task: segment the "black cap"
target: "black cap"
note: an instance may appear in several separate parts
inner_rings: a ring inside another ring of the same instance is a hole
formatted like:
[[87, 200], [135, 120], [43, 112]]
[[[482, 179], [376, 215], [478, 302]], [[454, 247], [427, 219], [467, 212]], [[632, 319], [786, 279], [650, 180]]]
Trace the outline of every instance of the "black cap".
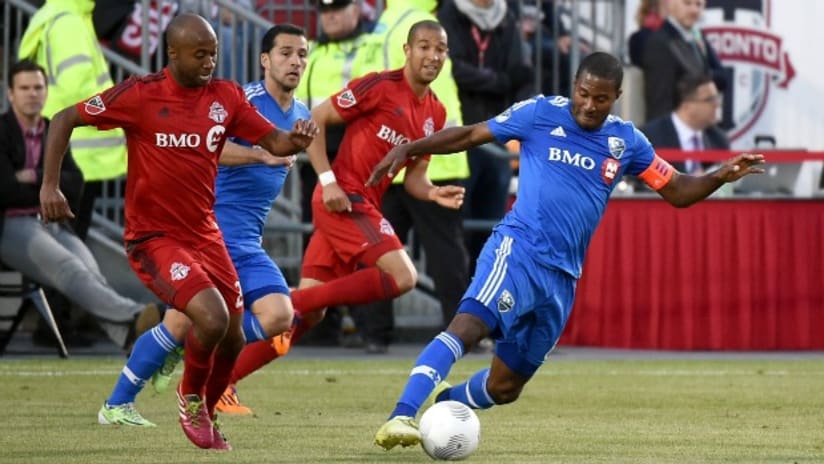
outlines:
[[320, 10], [340, 9], [354, 3], [354, 0], [317, 0], [317, 5]]

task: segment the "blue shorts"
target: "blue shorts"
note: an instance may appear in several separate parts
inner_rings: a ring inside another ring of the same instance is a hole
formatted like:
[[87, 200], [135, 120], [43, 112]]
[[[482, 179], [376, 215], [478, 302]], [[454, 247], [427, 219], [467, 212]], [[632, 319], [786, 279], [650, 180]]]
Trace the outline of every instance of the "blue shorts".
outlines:
[[287, 283], [281, 271], [263, 249], [251, 254], [247, 254], [242, 257], [232, 259], [239, 278], [244, 299], [245, 309], [249, 310], [256, 300], [268, 294], [277, 293], [289, 295], [290, 293]]
[[534, 259], [535, 254], [519, 240], [496, 231], [490, 237], [479, 256], [474, 277], [464, 296], [458, 312], [473, 314], [486, 322], [496, 343], [495, 353], [512, 370], [526, 377], [531, 377], [542, 364], [559, 339], [571, 311], [575, 296], [576, 279], [565, 272], [545, 266]]

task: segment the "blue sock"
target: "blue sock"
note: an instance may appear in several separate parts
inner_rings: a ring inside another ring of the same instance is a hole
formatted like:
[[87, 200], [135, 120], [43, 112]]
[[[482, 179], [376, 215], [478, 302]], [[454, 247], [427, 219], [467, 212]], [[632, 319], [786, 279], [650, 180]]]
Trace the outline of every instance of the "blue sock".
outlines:
[[127, 361], [110, 396], [107, 401], [107, 405], [114, 406], [134, 402], [137, 395], [154, 372], [161, 367], [168, 353], [181, 344], [174, 339], [164, 325], [161, 323], [139, 337], [134, 344], [131, 355]]
[[452, 334], [444, 331], [435, 337], [424, 349], [419, 356], [404, 390], [390, 418], [397, 416], [408, 416], [415, 417], [422, 404], [438, 383], [446, 378], [453, 364], [464, 355], [464, 347], [459, 338]]
[[496, 404], [489, 394], [486, 388], [487, 380], [489, 376], [489, 367], [477, 372], [467, 381], [461, 384], [455, 386], [443, 392], [439, 395], [438, 400], [452, 400], [460, 402], [474, 409], [487, 409]]
[[245, 310], [243, 316], [243, 330], [247, 344], [266, 339], [268, 338], [265, 333], [258, 319], [251, 311]]

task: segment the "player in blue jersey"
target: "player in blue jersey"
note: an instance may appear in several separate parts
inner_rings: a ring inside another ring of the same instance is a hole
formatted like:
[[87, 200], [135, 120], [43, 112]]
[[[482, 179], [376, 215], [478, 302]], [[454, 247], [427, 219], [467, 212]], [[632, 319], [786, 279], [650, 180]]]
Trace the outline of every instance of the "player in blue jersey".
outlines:
[[[261, 149], [241, 140], [226, 142], [216, 182], [216, 216], [230, 256], [238, 274], [245, 305], [243, 329], [247, 344], [268, 339], [288, 331], [292, 322], [293, 310], [288, 287], [282, 273], [261, 246], [264, 224], [273, 202], [281, 190], [294, 157], [282, 158], [283, 165], [263, 164], [232, 166], [234, 160], [243, 160], [255, 155], [247, 151]], [[264, 80], [247, 84], [244, 88], [248, 100], [268, 119], [278, 127], [292, 127], [297, 119], [309, 119], [310, 113], [307, 107], [292, 97], [306, 67], [307, 43], [303, 30], [293, 25], [283, 24], [269, 29], [262, 39], [261, 64], [265, 71]], [[167, 310], [162, 323], [139, 337], [111, 395], [101, 408], [98, 417], [100, 424], [154, 426], [134, 409], [135, 398], [146, 382], [161, 366], [168, 355], [180, 347], [191, 323], [184, 314], [175, 310]], [[288, 341], [280, 349], [288, 350]]]
[[[621, 62], [609, 54], [598, 52], [585, 57], [577, 71], [572, 98], [539, 96], [515, 104], [492, 120], [468, 126], [448, 128], [433, 135], [393, 149], [373, 171], [369, 185], [388, 173], [391, 177], [403, 160], [421, 153], [440, 154], [458, 152], [492, 141], [505, 142], [516, 138], [521, 144], [519, 189], [516, 204], [494, 229], [478, 259], [476, 273], [447, 329], [435, 337], [420, 354], [393, 412], [377, 433], [374, 441], [384, 449], [420, 443], [420, 435], [414, 419], [424, 402], [456, 400], [478, 410], [513, 402], [555, 345], [570, 314], [587, 247], [613, 189], [624, 173], [638, 176], [675, 207], [685, 207], [703, 199], [724, 184], [761, 171], [762, 155], [742, 154], [724, 162], [718, 170], [696, 178], [678, 172], [656, 154], [645, 136], [630, 123], [609, 114], [616, 99], [620, 96], [623, 73]], [[454, 363], [479, 341], [490, 335], [497, 343], [490, 367], [477, 372], [462, 384], [451, 387], [444, 381]]]

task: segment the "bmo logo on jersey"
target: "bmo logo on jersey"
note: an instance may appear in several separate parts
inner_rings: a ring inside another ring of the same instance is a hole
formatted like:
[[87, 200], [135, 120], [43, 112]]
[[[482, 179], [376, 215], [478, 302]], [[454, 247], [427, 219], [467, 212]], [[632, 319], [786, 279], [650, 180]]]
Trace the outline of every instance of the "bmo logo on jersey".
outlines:
[[[202, 139], [200, 134], [194, 133], [172, 134], [174, 133], [155, 133], [156, 139], [156, 146], [162, 148], [200, 148]], [[225, 133], [225, 127], [221, 125], [214, 125], [208, 132], [205, 137], [205, 148], [212, 153], [216, 152]]]
[[376, 135], [379, 139], [387, 141], [393, 145], [397, 146], [399, 145], [408, 143], [410, 140], [409, 138], [397, 132], [393, 129], [387, 126], [382, 124], [379, 130]]
[[560, 162], [582, 168], [588, 170], [592, 170], [595, 168], [596, 164], [593, 158], [577, 153], [572, 154], [569, 150], [553, 147], [549, 147], [549, 154], [548, 159], [549, 161]]

